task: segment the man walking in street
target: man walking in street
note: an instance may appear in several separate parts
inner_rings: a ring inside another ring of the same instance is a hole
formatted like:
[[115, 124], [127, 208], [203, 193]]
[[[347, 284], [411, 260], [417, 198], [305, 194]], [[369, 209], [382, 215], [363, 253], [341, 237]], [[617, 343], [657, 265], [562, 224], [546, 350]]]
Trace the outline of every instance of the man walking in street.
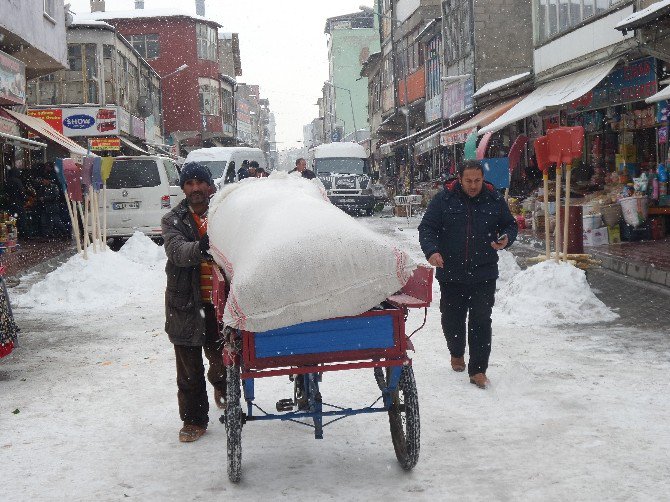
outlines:
[[316, 177], [315, 173], [307, 168], [307, 164], [305, 158], [297, 158], [295, 165], [296, 167], [288, 173], [298, 172], [301, 173], [302, 177], [308, 179], [313, 179]]
[[491, 348], [491, 316], [498, 274], [498, 251], [512, 245], [517, 235], [517, 225], [505, 201], [490, 183], [484, 181], [483, 168], [479, 161], [470, 160], [460, 163], [458, 170], [458, 178], [446, 182], [443, 190], [432, 199], [418, 228], [421, 248], [430, 264], [437, 268], [436, 275], [441, 291], [440, 307], [443, 332], [451, 355], [452, 370], [460, 372], [465, 370], [466, 322], [467, 317], [467, 343], [469, 347], [469, 361], [467, 366], [470, 382], [485, 389], [489, 382], [486, 376]]
[[208, 168], [194, 161], [184, 165], [180, 174], [180, 185], [186, 197], [161, 220], [165, 251], [167, 256], [166, 319], [165, 329], [175, 349], [179, 410], [183, 426], [179, 433], [179, 441], [191, 442], [200, 438], [207, 430], [209, 407], [202, 354], [203, 350], [209, 362], [207, 377], [215, 390], [215, 402], [219, 408], [225, 408], [226, 372], [222, 358], [222, 345], [212, 300], [212, 262], [209, 253], [209, 237], [207, 233], [207, 214], [213, 182]]

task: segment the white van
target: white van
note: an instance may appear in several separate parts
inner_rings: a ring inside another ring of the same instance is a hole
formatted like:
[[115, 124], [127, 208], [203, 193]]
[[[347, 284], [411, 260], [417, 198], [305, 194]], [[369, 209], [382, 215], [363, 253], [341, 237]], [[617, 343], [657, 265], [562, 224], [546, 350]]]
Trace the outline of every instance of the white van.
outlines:
[[256, 161], [260, 168], [267, 170], [267, 162], [262, 150], [258, 148], [242, 147], [212, 147], [208, 148], [203, 148], [191, 151], [186, 158], [185, 163], [194, 161], [203, 164], [209, 168], [215, 183], [219, 187], [224, 184], [231, 183], [237, 181], [237, 174], [244, 161]]
[[118, 240], [132, 236], [135, 231], [140, 231], [151, 237], [158, 237], [162, 236], [161, 219], [163, 215], [177, 205], [184, 196], [179, 185], [179, 173], [173, 160], [167, 157], [157, 156], [121, 156], [115, 158], [110, 175], [107, 181], [107, 237]]

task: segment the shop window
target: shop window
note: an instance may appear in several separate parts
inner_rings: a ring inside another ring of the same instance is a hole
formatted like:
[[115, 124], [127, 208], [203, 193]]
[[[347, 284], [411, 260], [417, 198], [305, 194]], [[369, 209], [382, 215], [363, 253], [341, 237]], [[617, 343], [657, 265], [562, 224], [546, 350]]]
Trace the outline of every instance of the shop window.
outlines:
[[216, 30], [210, 26], [202, 23], [196, 23], [197, 49], [198, 58], [215, 61], [217, 60], [217, 37]]
[[140, 54], [143, 58], [149, 60], [158, 58], [160, 54], [159, 45], [159, 34], [145, 34], [143, 35], [130, 35], [130, 41], [133, 46]]

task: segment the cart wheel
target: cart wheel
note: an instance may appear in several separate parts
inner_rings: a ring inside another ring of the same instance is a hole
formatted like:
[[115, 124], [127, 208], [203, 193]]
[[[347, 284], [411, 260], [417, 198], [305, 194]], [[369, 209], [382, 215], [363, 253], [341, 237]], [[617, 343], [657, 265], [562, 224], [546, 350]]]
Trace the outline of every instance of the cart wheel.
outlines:
[[402, 371], [397, 391], [393, 393], [393, 399], [389, 414], [390, 430], [397, 459], [404, 470], [411, 470], [418, 462], [420, 446], [420, 423], [418, 395], [413, 371], [411, 366], [405, 366]]
[[240, 481], [241, 477], [241, 461], [242, 447], [241, 443], [242, 421], [242, 410], [240, 402], [241, 398], [240, 385], [240, 368], [236, 364], [227, 368], [227, 399], [228, 403], [225, 414], [226, 419], [225, 421], [227, 433], [227, 471], [230, 481], [236, 483]]

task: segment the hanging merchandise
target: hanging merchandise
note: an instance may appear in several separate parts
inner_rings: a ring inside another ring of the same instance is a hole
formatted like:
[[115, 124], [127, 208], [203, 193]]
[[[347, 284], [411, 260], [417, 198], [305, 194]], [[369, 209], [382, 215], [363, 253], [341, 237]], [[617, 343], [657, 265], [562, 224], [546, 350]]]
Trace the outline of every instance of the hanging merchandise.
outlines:
[[4, 273], [3, 267], [0, 267], [0, 358], [9, 354], [17, 346], [19, 329], [14, 320], [8, 293], [5, 282], [1, 275]]

